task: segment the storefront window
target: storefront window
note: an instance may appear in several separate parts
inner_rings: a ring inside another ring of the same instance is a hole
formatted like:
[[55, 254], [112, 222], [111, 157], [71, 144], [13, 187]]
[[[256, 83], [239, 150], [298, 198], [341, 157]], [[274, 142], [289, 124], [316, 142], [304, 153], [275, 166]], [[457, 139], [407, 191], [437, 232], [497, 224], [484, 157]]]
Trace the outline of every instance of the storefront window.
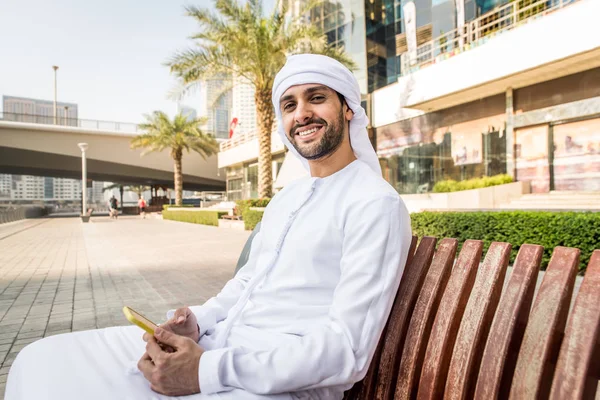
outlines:
[[553, 163], [554, 190], [593, 191], [600, 191], [600, 118], [553, 126], [554, 152]]
[[537, 193], [548, 192], [550, 188], [548, 154], [548, 126], [545, 125], [516, 129], [516, 159], [517, 179], [520, 181], [529, 181], [531, 185], [531, 189], [533, 193]]
[[[405, 120], [377, 129], [377, 148], [384, 176], [401, 194], [420, 193], [431, 192], [436, 182], [449, 179], [459, 181], [479, 177], [506, 173], [506, 148], [505, 115], [501, 113], [503, 105], [500, 98], [491, 98], [487, 100], [468, 104], [464, 108], [460, 107]], [[481, 118], [467, 120], [477, 115]]]

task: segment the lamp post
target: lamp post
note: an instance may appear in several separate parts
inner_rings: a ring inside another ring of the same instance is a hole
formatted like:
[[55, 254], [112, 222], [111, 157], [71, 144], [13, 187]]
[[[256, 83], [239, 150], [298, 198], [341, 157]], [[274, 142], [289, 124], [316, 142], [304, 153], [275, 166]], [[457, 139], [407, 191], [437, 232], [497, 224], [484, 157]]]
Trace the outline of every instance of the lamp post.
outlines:
[[55, 66], [52, 67], [54, 71], [54, 125], [57, 125], [57, 71], [59, 67], [55, 65]]
[[65, 111], [65, 125], [69, 126], [68, 119], [68, 113], [69, 107], [67, 106], [64, 107]]
[[87, 200], [87, 178], [86, 155], [86, 151], [88, 148], [88, 143], [79, 143], [78, 145], [81, 150], [82, 154], [82, 216], [86, 216]]

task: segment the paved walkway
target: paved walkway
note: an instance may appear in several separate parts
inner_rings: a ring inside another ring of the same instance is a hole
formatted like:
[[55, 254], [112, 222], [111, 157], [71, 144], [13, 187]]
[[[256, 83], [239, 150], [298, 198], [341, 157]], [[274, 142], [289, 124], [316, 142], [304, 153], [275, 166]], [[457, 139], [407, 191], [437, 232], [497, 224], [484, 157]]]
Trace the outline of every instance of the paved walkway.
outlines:
[[100, 216], [87, 225], [73, 218], [25, 220], [0, 226], [0, 398], [2, 398], [9, 368], [19, 351], [28, 344], [43, 337], [68, 332], [129, 324], [121, 312], [123, 305], [129, 305], [158, 322], [164, 321], [166, 310], [180, 306], [201, 304], [219, 291], [227, 280], [231, 278], [240, 252], [249, 235], [247, 232], [149, 218], [142, 220], [137, 217], [120, 217], [117, 221]]

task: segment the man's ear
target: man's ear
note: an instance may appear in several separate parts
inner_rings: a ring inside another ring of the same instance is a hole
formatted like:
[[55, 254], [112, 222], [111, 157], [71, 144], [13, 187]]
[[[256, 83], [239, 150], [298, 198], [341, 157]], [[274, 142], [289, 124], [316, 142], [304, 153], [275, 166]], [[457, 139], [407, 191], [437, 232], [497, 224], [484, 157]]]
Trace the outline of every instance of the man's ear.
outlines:
[[354, 113], [347, 104], [345, 101], [343, 106], [345, 109], [345, 113], [344, 111], [345, 118], [347, 121], [351, 121], [354, 115]]

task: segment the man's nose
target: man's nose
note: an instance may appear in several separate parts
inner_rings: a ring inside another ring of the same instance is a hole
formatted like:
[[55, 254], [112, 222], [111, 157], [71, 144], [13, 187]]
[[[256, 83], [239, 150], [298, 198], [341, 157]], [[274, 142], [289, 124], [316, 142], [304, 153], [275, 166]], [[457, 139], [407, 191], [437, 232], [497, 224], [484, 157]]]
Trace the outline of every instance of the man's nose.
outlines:
[[295, 122], [299, 124], [303, 124], [310, 120], [311, 119], [313, 114], [310, 105], [300, 103], [296, 106], [295, 115]]

